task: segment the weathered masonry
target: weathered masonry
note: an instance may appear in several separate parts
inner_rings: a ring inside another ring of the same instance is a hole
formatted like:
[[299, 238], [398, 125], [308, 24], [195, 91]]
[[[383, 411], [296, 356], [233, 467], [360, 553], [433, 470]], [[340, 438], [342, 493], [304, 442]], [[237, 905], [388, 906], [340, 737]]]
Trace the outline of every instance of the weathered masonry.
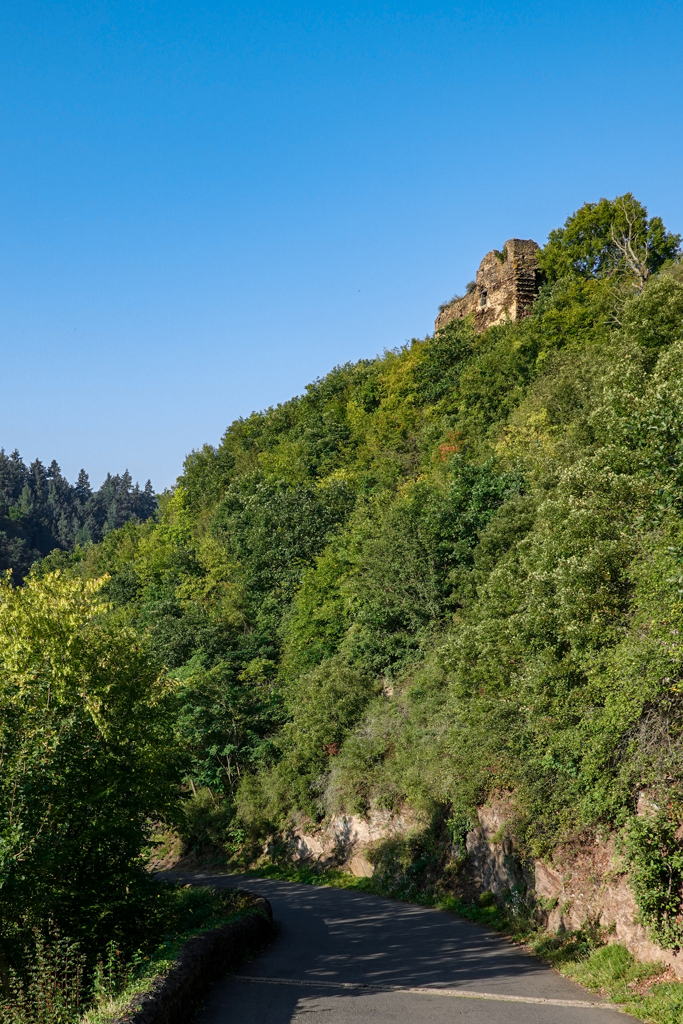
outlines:
[[440, 330], [453, 320], [473, 314], [475, 327], [478, 333], [501, 321], [521, 319], [528, 314], [539, 290], [540, 276], [537, 258], [539, 247], [533, 240], [509, 239], [505, 244], [502, 251], [493, 250], [484, 257], [477, 272], [475, 284], [464, 297], [455, 300], [441, 310], [435, 322], [435, 331]]

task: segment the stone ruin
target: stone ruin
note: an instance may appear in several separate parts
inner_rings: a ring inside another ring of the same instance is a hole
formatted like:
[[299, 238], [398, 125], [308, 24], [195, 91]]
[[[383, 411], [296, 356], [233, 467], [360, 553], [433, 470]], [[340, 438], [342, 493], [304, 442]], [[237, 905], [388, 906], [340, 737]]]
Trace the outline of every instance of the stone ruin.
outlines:
[[511, 239], [506, 241], [502, 251], [493, 250], [484, 257], [477, 272], [475, 284], [464, 297], [455, 299], [441, 310], [435, 321], [435, 331], [441, 330], [450, 322], [472, 314], [476, 332], [482, 332], [489, 327], [507, 320], [515, 321], [527, 316], [539, 291], [541, 279], [537, 256], [540, 247], [532, 240]]

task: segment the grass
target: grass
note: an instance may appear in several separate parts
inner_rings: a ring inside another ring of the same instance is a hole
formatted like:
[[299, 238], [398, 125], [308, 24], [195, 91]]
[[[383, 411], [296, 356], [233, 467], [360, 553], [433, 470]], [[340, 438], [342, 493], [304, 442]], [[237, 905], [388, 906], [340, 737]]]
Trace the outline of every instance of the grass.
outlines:
[[110, 983], [108, 992], [105, 985], [95, 1006], [81, 1017], [83, 1024], [108, 1024], [122, 1015], [122, 1011], [151, 988], [157, 980], [166, 976], [174, 966], [185, 942], [192, 937], [204, 933], [241, 917], [251, 909], [253, 902], [251, 894], [235, 890], [214, 890], [208, 887], [198, 887], [187, 885], [178, 889], [179, 900], [183, 903], [183, 919], [187, 925], [192, 917], [192, 925], [181, 932], [170, 936], [148, 957], [135, 957], [127, 976], [123, 978], [123, 986]]
[[250, 910], [255, 900], [251, 894], [235, 890], [214, 890], [208, 887], [172, 886], [163, 891], [166, 903], [164, 925], [158, 934], [157, 944], [127, 955], [112, 941], [100, 952], [96, 964], [86, 967], [86, 958], [76, 943], [55, 934], [46, 937], [38, 935], [28, 971], [24, 977], [10, 973], [10, 992], [0, 1002], [0, 1024], [106, 1024], [121, 1016], [126, 1007], [172, 969], [183, 945], [188, 939], [238, 918]]
[[124, 1010], [135, 1001], [135, 997], [144, 995], [153, 985], [156, 980], [166, 976], [174, 965], [184, 942], [193, 934], [200, 934], [201, 930], [178, 936], [173, 940], [166, 942], [136, 970], [135, 974], [120, 992], [109, 995], [103, 994], [97, 1004], [83, 1015], [81, 1019], [85, 1024], [106, 1024], [122, 1016]]
[[512, 890], [504, 908], [494, 901], [492, 894], [483, 893], [478, 902], [466, 902], [432, 885], [422, 885], [408, 877], [389, 878], [385, 877], [358, 878], [334, 868], [324, 872], [308, 865], [270, 864], [247, 873], [255, 877], [274, 878], [314, 885], [324, 885], [357, 890], [432, 907], [454, 914], [504, 933], [513, 941], [522, 945], [566, 976], [648, 1024], [681, 1024], [683, 1020], [683, 983], [672, 980], [656, 981], [666, 973], [663, 964], [639, 962], [623, 945], [608, 942], [609, 936], [605, 931], [592, 927], [556, 935], [549, 934], [536, 926], [523, 901]]

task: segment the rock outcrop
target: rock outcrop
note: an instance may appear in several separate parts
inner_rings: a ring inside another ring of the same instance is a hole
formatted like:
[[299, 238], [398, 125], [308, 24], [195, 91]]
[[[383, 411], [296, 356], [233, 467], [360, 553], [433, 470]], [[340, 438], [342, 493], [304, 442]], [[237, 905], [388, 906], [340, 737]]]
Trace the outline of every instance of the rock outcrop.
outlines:
[[[637, 923], [638, 910], [625, 871], [616, 854], [614, 838], [585, 844], [579, 848], [558, 848], [551, 861], [522, 861], [504, 827], [515, 816], [512, 796], [503, 792], [478, 809], [478, 826], [467, 833], [464, 852], [455, 847], [444, 851], [445, 859], [466, 852], [461, 878], [470, 896], [492, 891], [502, 903], [515, 893], [534, 910], [541, 925], [553, 932], [578, 929], [591, 922], [609, 931], [611, 940], [622, 944], [641, 960], [667, 964], [678, 976], [683, 977], [683, 954], [664, 950], [651, 941], [645, 928]], [[336, 866], [357, 876], [371, 876], [374, 868], [367, 853], [379, 842], [406, 834], [422, 823], [407, 810], [400, 815], [376, 810], [366, 819], [353, 815], [335, 815], [324, 828], [307, 832], [303, 822], [289, 833], [290, 851], [294, 859], [321, 864], [322, 868]], [[650, 806], [644, 797], [638, 804], [639, 815], [650, 813]]]
[[472, 315], [475, 328], [479, 333], [496, 324], [508, 320], [519, 320], [528, 314], [538, 293], [541, 278], [537, 257], [539, 246], [532, 240], [510, 239], [505, 244], [502, 251], [494, 250], [488, 253], [481, 262], [473, 288], [463, 297], [455, 300], [440, 311], [435, 322], [435, 331], [440, 330], [453, 320]]
[[296, 825], [291, 829], [287, 838], [290, 853], [294, 860], [318, 863], [322, 868], [337, 867], [359, 877], [371, 877], [374, 869], [366, 854], [375, 844], [393, 836], [403, 835], [418, 824], [417, 818], [406, 813], [397, 815], [390, 812], [375, 810], [366, 818], [354, 815], [335, 814], [324, 827], [308, 831], [303, 823]]

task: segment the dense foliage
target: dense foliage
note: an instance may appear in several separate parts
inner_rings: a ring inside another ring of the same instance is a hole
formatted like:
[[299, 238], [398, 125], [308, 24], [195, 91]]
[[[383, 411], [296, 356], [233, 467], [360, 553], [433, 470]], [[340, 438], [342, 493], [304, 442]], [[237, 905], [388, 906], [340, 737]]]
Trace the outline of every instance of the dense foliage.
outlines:
[[142, 942], [158, 911], [158, 889], [142, 869], [140, 855], [148, 834], [150, 818], [167, 810], [176, 792], [179, 766], [169, 754], [172, 686], [160, 675], [132, 629], [107, 620], [107, 606], [102, 597], [104, 580], [67, 579], [58, 571], [14, 589], [8, 576], [0, 584], [0, 935], [0, 974], [6, 975], [6, 959], [15, 965], [33, 929], [56, 929], [89, 950], [102, 949], [107, 941], [116, 940], [126, 947]]
[[[118, 718], [110, 741], [86, 702], [63, 705], [65, 737], [88, 746], [80, 772], [109, 773], [107, 757], [135, 760], [112, 806], [132, 802], [137, 843], [145, 814], [177, 816], [154, 789], [134, 789], [138, 760], [156, 748], [156, 729], [169, 728], [166, 762], [184, 778], [185, 833], [192, 845], [216, 840], [231, 853], [280, 830], [298, 813], [318, 820], [335, 811], [410, 806], [442, 821], [467, 822], [476, 803], [502, 788], [515, 794], [515, 836], [523, 851], [537, 854], [596, 829], [620, 828], [633, 819], [639, 791], [666, 792], [663, 859], [674, 857], [683, 799], [683, 271], [678, 239], [629, 195], [583, 207], [551, 236], [541, 256], [547, 279], [529, 317], [476, 334], [467, 319], [376, 358], [338, 367], [289, 402], [230, 425], [220, 443], [190, 454], [174, 492], [162, 498], [158, 518], [131, 522], [69, 556], [50, 554], [33, 573], [26, 594], [97, 584], [97, 627], [83, 626], [94, 645], [125, 644], [124, 666], [144, 657], [145, 672], [129, 671], [125, 701], [152, 700], [157, 677], [166, 680], [174, 699], [155, 725], [126, 704], [131, 743], [117, 748]], [[54, 870], [40, 859], [42, 815], [56, 813], [65, 798], [60, 784], [33, 797], [25, 828], [36, 848], [36, 880]], [[17, 758], [52, 758], [51, 747], [31, 746], [31, 729], [58, 729], [45, 705], [29, 724], [10, 701], [6, 715], [17, 715]], [[642, 900], [670, 924], [675, 908], [651, 900], [651, 877]], [[630, 850], [643, 847], [634, 830]]]
[[127, 471], [122, 475], [108, 476], [98, 491], [93, 491], [86, 473], [82, 469], [75, 485], [68, 484], [54, 459], [47, 468], [37, 459], [27, 467], [16, 450], [8, 456], [0, 449], [0, 570], [12, 569], [15, 581], [23, 578], [34, 562], [55, 549], [72, 550], [76, 545], [101, 540], [106, 533], [121, 526], [130, 519], [145, 520], [155, 513], [156, 500], [150, 480], [142, 490], [138, 484], [133, 485], [131, 476]]
[[[110, 572], [109, 596], [181, 686], [176, 739], [186, 754], [188, 777], [224, 797], [227, 817], [257, 830], [277, 827], [295, 809], [317, 817], [338, 807], [472, 805], [494, 786], [516, 790], [520, 836], [536, 851], [597, 822], [620, 823], [630, 814], [636, 790], [678, 770], [678, 636], [681, 457], [683, 286], [676, 259], [679, 240], [629, 195], [582, 208], [551, 236], [541, 258], [549, 279], [529, 318], [476, 335], [466, 320], [376, 359], [337, 368], [294, 400], [231, 425], [217, 449], [207, 446], [189, 457], [174, 494], [163, 502], [160, 522], [126, 526], [86, 553], [74, 570], [91, 577]], [[648, 266], [645, 281], [624, 255], [630, 251]]]

